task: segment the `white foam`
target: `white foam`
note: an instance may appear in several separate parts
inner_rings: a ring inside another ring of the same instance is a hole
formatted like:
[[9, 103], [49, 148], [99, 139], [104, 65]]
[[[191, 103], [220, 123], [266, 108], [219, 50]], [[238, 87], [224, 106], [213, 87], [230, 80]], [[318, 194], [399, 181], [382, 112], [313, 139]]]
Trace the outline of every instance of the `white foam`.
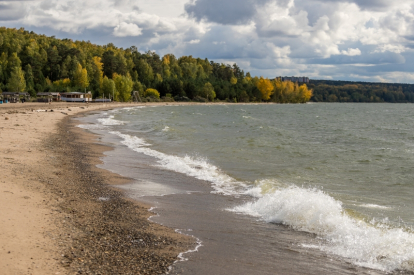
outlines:
[[96, 119], [103, 125], [108, 126], [119, 125], [123, 125], [127, 123], [128, 122], [116, 120], [112, 114], [111, 116], [110, 116], [106, 118], [102, 118]]
[[379, 209], [391, 209], [391, 207], [384, 206], [373, 204], [360, 204], [362, 205], [358, 205], [361, 207]]
[[145, 108], [145, 106], [137, 106], [135, 107], [126, 107], [121, 110], [132, 110]]
[[101, 130], [106, 128], [105, 126], [98, 124], [81, 124], [76, 126], [83, 129], [92, 130]]
[[207, 159], [203, 158], [195, 158], [187, 155], [183, 157], [165, 154], [147, 147], [151, 145], [149, 144], [142, 139], [134, 136], [123, 134], [117, 131], [111, 131], [110, 133], [118, 136], [124, 139], [120, 142], [134, 151], [156, 158], [159, 166], [165, 169], [185, 174], [192, 177], [210, 182], [215, 190], [213, 193], [218, 193], [226, 195], [236, 195], [243, 193], [246, 188], [245, 184], [236, 180], [222, 172], [215, 166], [209, 163]]
[[252, 215], [268, 222], [285, 224], [296, 230], [304, 231], [316, 234], [321, 240], [320, 249], [349, 259], [356, 265], [387, 271], [402, 269], [414, 270], [414, 234], [407, 232], [401, 228], [393, 228], [379, 224], [369, 224], [361, 220], [355, 219], [346, 214], [341, 203], [319, 189], [313, 188], [301, 188], [296, 186], [280, 187], [263, 194], [261, 184], [249, 192], [259, 199], [229, 210], [236, 212]]
[[[203, 246], [202, 241], [198, 238], [195, 237], [195, 236], [183, 233], [182, 230], [176, 229], [175, 231], [178, 233], [185, 235], [190, 236], [196, 239], [196, 242], [197, 244], [195, 248], [181, 253], [177, 256], [179, 260], [175, 261], [174, 263], [181, 261], [188, 261], [188, 258], [185, 258], [184, 255], [185, 254], [191, 253], [198, 252], [199, 248]], [[188, 231], [192, 231], [191, 228], [190, 230], [186, 230]]]

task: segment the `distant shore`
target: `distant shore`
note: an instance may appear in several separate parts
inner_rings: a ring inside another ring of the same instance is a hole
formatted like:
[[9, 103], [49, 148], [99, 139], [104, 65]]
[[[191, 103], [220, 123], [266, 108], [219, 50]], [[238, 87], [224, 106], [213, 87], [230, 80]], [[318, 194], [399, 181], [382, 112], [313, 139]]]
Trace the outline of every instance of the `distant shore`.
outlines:
[[0, 167], [0, 207], [4, 210], [0, 211], [0, 270], [6, 274], [72, 274], [77, 272], [107, 274], [144, 274], [165, 273], [170, 265], [177, 259], [177, 255], [193, 246], [194, 240], [179, 234], [172, 229], [147, 221], [150, 214], [144, 204], [140, 205], [125, 198], [122, 192], [110, 187], [110, 184], [121, 184], [129, 180], [95, 167], [103, 153], [111, 148], [98, 144], [95, 136], [76, 127], [76, 123], [70, 119], [72, 115], [81, 115], [91, 111], [133, 106], [165, 105], [169, 103], [144, 104], [124, 103], [96, 103], [92, 104], [78, 103], [10, 103], [0, 105], [0, 159], [3, 163]]

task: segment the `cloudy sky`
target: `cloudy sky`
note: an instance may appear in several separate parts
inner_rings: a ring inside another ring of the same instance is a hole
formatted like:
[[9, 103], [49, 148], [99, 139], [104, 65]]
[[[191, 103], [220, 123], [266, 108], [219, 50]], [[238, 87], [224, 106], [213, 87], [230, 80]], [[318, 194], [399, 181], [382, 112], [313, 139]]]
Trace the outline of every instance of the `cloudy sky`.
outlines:
[[88, 40], [97, 44], [106, 44], [112, 42], [119, 47], [137, 46], [140, 51], [154, 50], [161, 55], [172, 53], [177, 56], [190, 55], [230, 64], [236, 63], [246, 71], [250, 71], [254, 75], [262, 75], [268, 77], [283, 75], [308, 76], [313, 79], [324, 79], [414, 83], [414, 0], [276, 0], [99, 0], [54, 0], [8, 1], [0, 0], [0, 25], [8, 27], [23, 28], [39, 33], [77, 40]]

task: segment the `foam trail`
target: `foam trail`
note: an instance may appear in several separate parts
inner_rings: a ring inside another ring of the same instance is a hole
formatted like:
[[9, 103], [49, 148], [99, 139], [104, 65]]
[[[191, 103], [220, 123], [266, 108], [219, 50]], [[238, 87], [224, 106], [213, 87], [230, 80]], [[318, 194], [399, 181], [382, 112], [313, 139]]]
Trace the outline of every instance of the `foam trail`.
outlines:
[[127, 123], [128, 122], [116, 120], [112, 114], [111, 116], [110, 116], [106, 118], [102, 118], [96, 119], [103, 125], [108, 126], [119, 125], [123, 125]]
[[314, 233], [322, 240], [319, 248], [327, 252], [347, 258], [357, 265], [382, 270], [387, 272], [399, 269], [414, 270], [414, 235], [400, 228], [394, 228], [381, 224], [369, 224], [361, 220], [357, 220], [347, 215], [342, 207], [342, 203], [317, 188], [301, 188], [294, 186], [276, 188], [263, 194], [260, 184], [248, 192], [257, 198], [254, 202], [250, 202], [230, 210], [235, 212], [247, 214], [260, 218], [267, 222], [285, 224], [296, 230]]
[[215, 166], [209, 163], [206, 159], [200, 158], [194, 158], [187, 155], [183, 157], [165, 154], [147, 147], [151, 145], [149, 144], [142, 139], [137, 137], [121, 133], [117, 131], [111, 131], [110, 133], [118, 136], [124, 139], [120, 142], [136, 152], [143, 153], [143, 154], [157, 158], [159, 166], [165, 169], [185, 174], [198, 179], [207, 181], [212, 183], [212, 187], [215, 189], [214, 193], [218, 193], [226, 195], [237, 195], [242, 192], [238, 190], [245, 190], [246, 186], [245, 184], [237, 181], [231, 177], [223, 173]]
[[108, 127], [98, 124], [80, 124], [76, 126], [83, 129], [92, 130], [102, 130]]

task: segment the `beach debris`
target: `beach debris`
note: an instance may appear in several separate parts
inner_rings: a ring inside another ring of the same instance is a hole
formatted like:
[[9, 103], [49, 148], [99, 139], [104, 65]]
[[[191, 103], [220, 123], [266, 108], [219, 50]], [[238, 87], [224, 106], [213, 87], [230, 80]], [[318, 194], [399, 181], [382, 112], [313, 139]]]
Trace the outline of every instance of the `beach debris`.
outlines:
[[61, 114], [68, 115], [68, 114], [64, 112], [60, 112], [63, 113]]
[[5, 117], [5, 120], [9, 120], [9, 118], [7, 117]]
[[73, 111], [70, 109], [68, 109], [68, 111]]

